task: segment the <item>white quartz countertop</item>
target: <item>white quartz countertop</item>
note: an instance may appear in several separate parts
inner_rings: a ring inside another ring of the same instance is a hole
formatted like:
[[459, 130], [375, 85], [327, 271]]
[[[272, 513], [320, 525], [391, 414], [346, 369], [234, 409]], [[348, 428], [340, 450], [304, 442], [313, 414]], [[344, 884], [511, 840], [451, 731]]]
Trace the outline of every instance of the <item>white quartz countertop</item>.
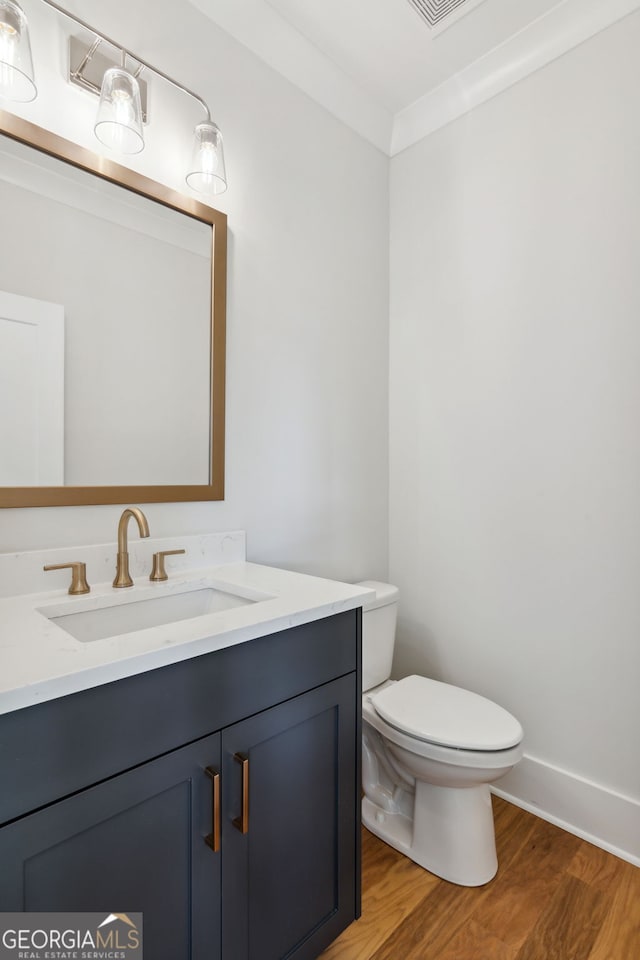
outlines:
[[[26, 593], [0, 598], [0, 714], [13, 711], [217, 650], [361, 606], [370, 591], [362, 587], [241, 561], [176, 570], [165, 583], [152, 583], [142, 577], [129, 589], [113, 589], [111, 582], [92, 584], [91, 593], [77, 597], [68, 595], [65, 587], [38, 593]], [[233, 608], [87, 642], [77, 639], [55, 622], [51, 617], [151, 599], [210, 587], [252, 601]]]

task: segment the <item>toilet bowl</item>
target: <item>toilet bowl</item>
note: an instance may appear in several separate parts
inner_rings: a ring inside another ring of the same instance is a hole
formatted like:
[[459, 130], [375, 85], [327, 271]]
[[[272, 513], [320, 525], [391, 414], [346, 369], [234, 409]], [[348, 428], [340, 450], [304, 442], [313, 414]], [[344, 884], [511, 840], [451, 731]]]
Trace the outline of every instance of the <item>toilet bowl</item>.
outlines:
[[416, 675], [397, 681], [390, 680], [398, 589], [375, 581], [363, 581], [374, 593], [363, 607], [363, 824], [374, 834], [434, 874], [456, 884], [473, 887], [488, 882], [498, 870], [489, 784], [508, 772], [522, 758], [522, 727], [510, 713], [488, 699], [461, 688]]

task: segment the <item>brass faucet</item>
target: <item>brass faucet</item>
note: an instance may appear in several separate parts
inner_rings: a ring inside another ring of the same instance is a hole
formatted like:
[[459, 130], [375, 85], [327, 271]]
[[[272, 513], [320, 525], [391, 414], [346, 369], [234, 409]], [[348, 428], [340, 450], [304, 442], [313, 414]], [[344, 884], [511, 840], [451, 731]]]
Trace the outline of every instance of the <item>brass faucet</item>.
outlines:
[[118, 588], [129, 587], [134, 584], [129, 572], [129, 561], [127, 533], [129, 520], [133, 517], [137, 522], [141, 538], [149, 538], [149, 530], [146, 517], [140, 508], [134, 507], [125, 509], [120, 518], [118, 528], [118, 548], [116, 572], [116, 576], [113, 582], [113, 587]]

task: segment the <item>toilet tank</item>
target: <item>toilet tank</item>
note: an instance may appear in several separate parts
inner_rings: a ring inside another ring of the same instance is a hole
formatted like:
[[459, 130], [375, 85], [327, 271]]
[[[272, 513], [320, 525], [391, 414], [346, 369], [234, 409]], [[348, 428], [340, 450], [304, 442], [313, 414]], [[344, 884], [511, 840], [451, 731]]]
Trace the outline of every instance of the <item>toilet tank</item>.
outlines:
[[382, 683], [390, 677], [393, 658], [397, 612], [397, 604], [399, 592], [397, 587], [377, 581], [362, 581], [356, 585], [374, 590], [375, 594], [363, 602], [362, 632], [363, 690], [368, 690]]

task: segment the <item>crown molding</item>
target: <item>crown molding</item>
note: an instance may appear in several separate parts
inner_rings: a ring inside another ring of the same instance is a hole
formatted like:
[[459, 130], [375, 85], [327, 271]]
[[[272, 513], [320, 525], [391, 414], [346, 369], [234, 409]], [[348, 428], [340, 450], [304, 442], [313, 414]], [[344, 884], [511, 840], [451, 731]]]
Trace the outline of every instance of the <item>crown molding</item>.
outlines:
[[608, 27], [640, 8], [640, 0], [565, 0], [479, 59], [394, 115], [364, 90], [263, 0], [188, 0], [191, 4], [258, 57], [359, 135], [388, 156], [394, 156], [512, 86]]
[[189, 0], [189, 2], [274, 70], [288, 80], [350, 128], [389, 156], [393, 124], [393, 115], [360, 87], [344, 72], [270, 6], [261, 0]]
[[394, 156], [490, 99], [608, 27], [640, 8], [640, 0], [566, 0], [499, 46], [397, 114], [394, 119], [390, 155]]

